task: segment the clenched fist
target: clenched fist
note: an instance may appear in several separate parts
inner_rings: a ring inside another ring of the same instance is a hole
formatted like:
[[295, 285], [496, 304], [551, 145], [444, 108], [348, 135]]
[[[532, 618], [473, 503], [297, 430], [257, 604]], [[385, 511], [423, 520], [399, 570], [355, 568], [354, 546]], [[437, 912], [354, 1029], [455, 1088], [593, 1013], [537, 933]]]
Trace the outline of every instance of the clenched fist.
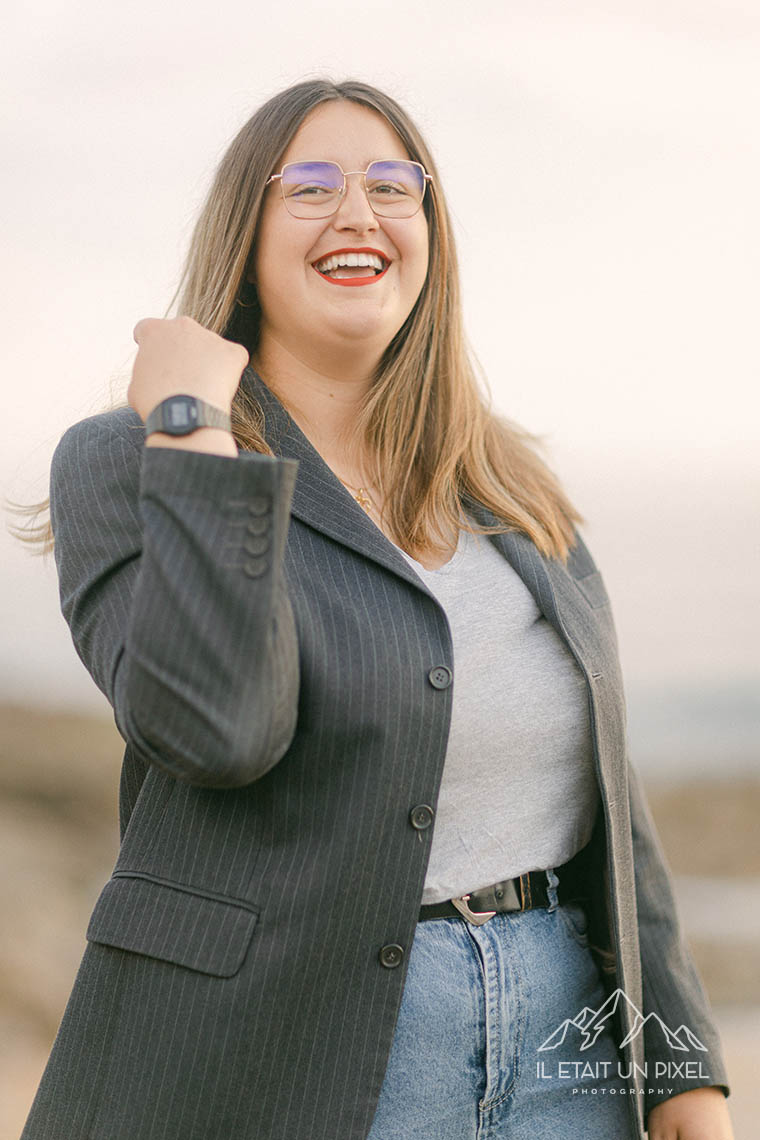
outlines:
[[145, 318], [136, 323], [133, 333], [138, 349], [127, 394], [128, 402], [144, 421], [155, 407], [169, 396], [184, 393], [200, 398], [228, 413], [243, 370], [249, 361], [248, 353], [241, 345], [234, 343], [203, 327], [188, 315], [169, 319]]

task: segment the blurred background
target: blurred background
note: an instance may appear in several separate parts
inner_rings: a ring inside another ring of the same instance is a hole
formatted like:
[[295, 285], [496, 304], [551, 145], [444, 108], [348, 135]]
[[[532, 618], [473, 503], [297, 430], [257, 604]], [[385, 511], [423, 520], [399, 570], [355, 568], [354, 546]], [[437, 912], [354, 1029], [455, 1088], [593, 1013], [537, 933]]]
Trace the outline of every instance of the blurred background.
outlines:
[[[760, 1037], [760, 777], [758, 472], [758, 294], [760, 170], [760, 10], [752, 0], [663, 0], [482, 2], [465, 15], [460, 4], [390, 0], [379, 9], [333, 0], [312, 9], [304, 0], [264, 10], [232, 0], [209, 6], [188, 0], [180, 13], [137, 0], [129, 7], [40, 0], [29, 17], [17, 7], [1, 51], [6, 85], [0, 122], [8, 172], [0, 187], [6, 221], [2, 278], [4, 414], [0, 428], [0, 477], [5, 498], [29, 503], [46, 497], [50, 456], [65, 427], [124, 395], [133, 356], [132, 328], [139, 318], [165, 314], [197, 211], [226, 145], [253, 110], [274, 91], [306, 77], [360, 78], [385, 88], [413, 113], [435, 152], [456, 223], [469, 335], [497, 408], [540, 436], [548, 459], [586, 519], [585, 535], [613, 598], [627, 688], [632, 755], [643, 774], [676, 878], [681, 914], [722, 1031], [734, 1090], [731, 1106], [738, 1140], [750, 1136]], [[121, 744], [107, 705], [76, 656], [59, 610], [54, 564], [32, 557], [4, 529], [0, 537], [0, 840], [2, 847], [0, 958], [0, 1140], [18, 1138], [82, 955], [87, 918], [117, 853], [116, 806]]]

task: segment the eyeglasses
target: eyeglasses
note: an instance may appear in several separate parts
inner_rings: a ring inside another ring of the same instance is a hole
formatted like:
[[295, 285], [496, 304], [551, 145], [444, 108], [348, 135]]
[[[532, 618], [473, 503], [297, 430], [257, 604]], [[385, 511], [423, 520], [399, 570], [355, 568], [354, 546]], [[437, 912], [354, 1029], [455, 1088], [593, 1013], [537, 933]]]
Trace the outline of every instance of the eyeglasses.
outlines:
[[379, 160], [370, 163], [366, 171], [344, 172], [339, 164], [329, 161], [304, 161], [285, 164], [281, 172], [270, 177], [265, 185], [279, 179], [285, 205], [291, 215], [298, 218], [315, 219], [328, 217], [337, 212], [346, 192], [346, 180], [349, 175], [359, 174], [363, 175], [365, 192], [371, 208], [377, 216], [393, 218], [409, 218], [415, 215], [422, 204], [428, 181], [432, 182], [432, 176], [426, 173], [422, 164], [409, 160]]

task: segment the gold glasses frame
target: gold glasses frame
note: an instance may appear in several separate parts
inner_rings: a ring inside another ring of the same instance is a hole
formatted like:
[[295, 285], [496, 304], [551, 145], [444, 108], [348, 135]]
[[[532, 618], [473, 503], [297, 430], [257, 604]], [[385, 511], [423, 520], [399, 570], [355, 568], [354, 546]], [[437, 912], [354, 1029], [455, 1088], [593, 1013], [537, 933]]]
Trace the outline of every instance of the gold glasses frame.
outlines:
[[[399, 220], [407, 220], [417, 214], [424, 200], [428, 182], [432, 183], [433, 179], [421, 163], [413, 159], [377, 159], [370, 163], [365, 171], [344, 171], [339, 163], [328, 160], [305, 159], [285, 164], [279, 173], [270, 175], [264, 187], [279, 179], [284, 204], [290, 215], [300, 220], [319, 219], [329, 217], [339, 210], [347, 190], [347, 178], [351, 175], [361, 175], [364, 180], [364, 191], [371, 209], [376, 216], [395, 218]], [[282, 180], [285, 173], [289, 167], [319, 162], [337, 168], [343, 176], [343, 186], [339, 189], [336, 204], [326, 214], [295, 215], [288, 204]], [[409, 215], [385, 214], [377, 209], [370, 199], [367, 187], [366, 177], [371, 168], [377, 163], [397, 163], [403, 162], [417, 167], [422, 174], [423, 182], [422, 194], [415, 210]]]

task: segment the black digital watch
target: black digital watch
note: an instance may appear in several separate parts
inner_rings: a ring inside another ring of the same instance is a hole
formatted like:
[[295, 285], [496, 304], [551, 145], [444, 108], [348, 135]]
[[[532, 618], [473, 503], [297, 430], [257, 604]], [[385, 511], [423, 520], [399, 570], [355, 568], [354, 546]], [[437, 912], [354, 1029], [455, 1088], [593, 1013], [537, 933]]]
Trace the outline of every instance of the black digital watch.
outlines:
[[191, 395], [179, 394], [168, 397], [156, 406], [145, 421], [145, 437], [157, 431], [173, 436], [185, 436], [202, 427], [212, 427], [231, 431], [231, 421], [228, 413], [219, 408]]

